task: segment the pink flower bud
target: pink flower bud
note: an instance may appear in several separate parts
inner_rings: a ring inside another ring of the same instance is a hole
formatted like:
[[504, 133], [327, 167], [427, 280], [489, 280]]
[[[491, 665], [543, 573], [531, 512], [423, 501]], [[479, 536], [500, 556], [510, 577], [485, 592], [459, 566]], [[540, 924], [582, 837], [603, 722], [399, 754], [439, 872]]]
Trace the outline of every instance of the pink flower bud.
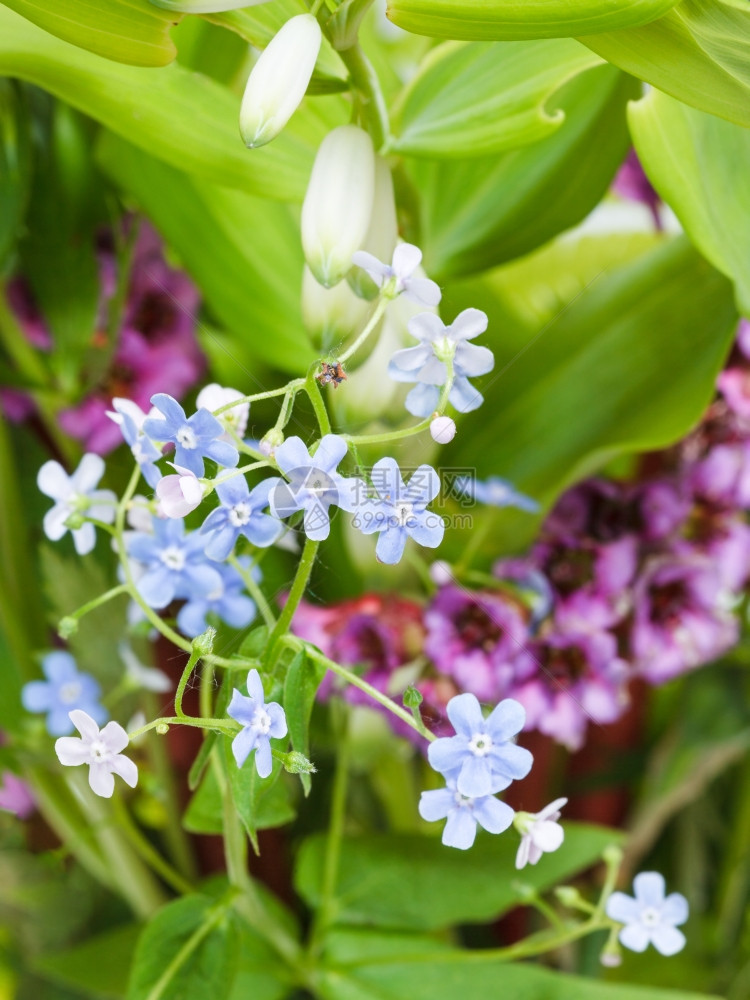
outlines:
[[203, 488], [197, 477], [189, 470], [180, 466], [173, 465], [178, 474], [165, 476], [157, 483], [156, 492], [159, 502], [159, 513], [169, 518], [182, 518], [198, 507], [203, 498]]

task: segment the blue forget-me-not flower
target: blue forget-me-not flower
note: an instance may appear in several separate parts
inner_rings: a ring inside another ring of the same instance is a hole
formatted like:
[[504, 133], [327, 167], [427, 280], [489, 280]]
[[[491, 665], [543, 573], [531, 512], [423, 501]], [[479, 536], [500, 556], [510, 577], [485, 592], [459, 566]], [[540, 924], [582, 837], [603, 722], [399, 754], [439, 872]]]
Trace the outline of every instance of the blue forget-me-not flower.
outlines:
[[420, 545], [433, 548], [441, 543], [444, 533], [444, 523], [439, 515], [427, 509], [427, 505], [440, 491], [440, 480], [432, 466], [423, 465], [414, 471], [408, 485], [404, 485], [398, 465], [393, 458], [387, 457], [378, 461], [372, 468], [371, 477], [380, 499], [363, 499], [358, 508], [353, 524], [365, 534], [380, 532], [376, 547], [376, 557], [381, 563], [394, 564], [400, 561], [408, 538], [412, 537]]
[[495, 776], [488, 794], [475, 797], [467, 796], [458, 791], [455, 776], [446, 778], [446, 788], [422, 792], [419, 804], [419, 815], [428, 822], [448, 819], [441, 838], [444, 845], [465, 850], [473, 845], [478, 824], [489, 833], [498, 834], [509, 828], [515, 815], [513, 809], [505, 803], [494, 797], [494, 793], [508, 787], [510, 780]]
[[283, 527], [278, 519], [262, 512], [269, 504], [269, 492], [279, 480], [267, 479], [250, 490], [244, 476], [234, 475], [223, 482], [217, 482], [215, 489], [221, 505], [210, 513], [199, 530], [208, 536], [205, 545], [205, 553], [210, 559], [224, 561], [232, 551], [239, 536], [243, 534], [254, 546], [265, 547], [271, 545], [278, 537]]
[[58, 650], [46, 654], [42, 660], [42, 670], [47, 680], [29, 681], [22, 689], [22, 704], [27, 711], [35, 713], [46, 713], [46, 725], [50, 736], [64, 736], [72, 733], [74, 728], [68, 714], [73, 710], [82, 710], [100, 724], [107, 720], [108, 714], [99, 702], [101, 690], [97, 681], [89, 675], [78, 671], [76, 661], [69, 652]]
[[439, 286], [431, 279], [415, 274], [422, 260], [422, 251], [412, 244], [401, 243], [394, 250], [390, 266], [384, 263], [368, 251], [359, 251], [354, 254], [352, 260], [353, 264], [365, 270], [379, 288], [383, 288], [392, 284], [392, 295], [403, 294], [405, 298], [424, 306], [435, 306], [440, 302], [441, 294]]
[[233, 445], [223, 439], [225, 428], [208, 410], [200, 409], [189, 418], [180, 404], [168, 394], [160, 393], [151, 397], [151, 402], [163, 415], [163, 419], [149, 417], [144, 421], [143, 430], [149, 438], [162, 442], [172, 442], [175, 446], [174, 464], [189, 470], [200, 478], [204, 475], [204, 459], [209, 458], [222, 467], [235, 467], [239, 460], [239, 453]]
[[408, 324], [409, 333], [419, 341], [420, 345], [396, 351], [389, 363], [388, 373], [395, 381], [419, 383], [408, 394], [405, 401], [406, 409], [415, 416], [426, 417], [435, 411], [440, 397], [440, 387], [445, 384], [447, 376], [447, 362], [452, 359], [454, 379], [448, 398], [457, 411], [464, 413], [472, 411], [481, 405], [484, 396], [469, 383], [469, 378], [489, 373], [494, 365], [494, 356], [488, 348], [467, 343], [487, 329], [486, 313], [472, 307], [461, 312], [450, 326], [446, 326], [439, 317], [431, 313], [422, 313], [412, 318]]
[[[188, 595], [187, 601], [179, 611], [177, 617], [177, 625], [184, 634], [193, 638], [204, 632], [208, 626], [206, 615], [212, 611], [218, 618], [234, 628], [243, 628], [252, 622], [256, 614], [256, 606], [253, 600], [244, 593], [244, 581], [234, 566], [218, 564], [216, 568], [220, 579], [219, 585], [207, 594], [199, 590], [195, 595]], [[260, 571], [256, 567], [252, 572], [256, 581], [260, 576]], [[239, 561], [247, 568], [250, 561], [247, 557]]]
[[155, 407], [149, 414], [145, 414], [135, 402], [129, 399], [116, 397], [112, 399], [113, 411], [107, 411], [107, 416], [117, 424], [137, 463], [145, 480], [154, 489], [163, 475], [155, 463], [162, 457], [161, 452], [145, 433], [143, 427], [145, 420], [149, 417], [159, 416]]
[[346, 441], [340, 436], [328, 434], [322, 438], [313, 457], [299, 437], [290, 437], [275, 449], [275, 459], [288, 481], [278, 478], [269, 479], [269, 504], [272, 514], [279, 518], [287, 517], [300, 510], [304, 510], [304, 530], [309, 539], [319, 541], [326, 539], [330, 531], [329, 506], [334, 505], [352, 513], [364, 495], [364, 485], [360, 479], [342, 477], [335, 469], [348, 451]]
[[127, 551], [130, 558], [141, 564], [143, 571], [137, 576], [136, 586], [143, 600], [151, 607], [156, 609], [165, 608], [174, 598], [193, 598], [200, 594], [206, 595], [220, 588], [222, 581], [216, 568], [207, 562], [204, 550], [205, 541], [197, 531], [186, 534], [184, 521], [176, 519], [163, 520], [154, 518], [153, 533], [134, 532], [127, 539]]
[[516, 490], [511, 482], [497, 476], [491, 476], [483, 481], [467, 476], [460, 476], [455, 479], [454, 488], [457, 492], [470, 497], [483, 504], [500, 508], [512, 507], [532, 513], [539, 511], [539, 503]]
[[500, 702], [485, 720], [480, 705], [474, 694], [464, 693], [452, 698], [447, 705], [448, 717], [456, 732], [454, 736], [437, 739], [428, 746], [428, 758], [432, 767], [444, 775], [456, 775], [457, 791], [473, 799], [489, 795], [497, 778], [517, 780], [526, 776], [531, 769], [533, 758], [530, 752], [511, 741], [525, 724], [525, 710], [519, 702], [509, 698]]
[[263, 687], [258, 671], [254, 669], [248, 673], [247, 681], [248, 697], [235, 688], [227, 712], [229, 716], [239, 722], [243, 727], [232, 742], [232, 749], [238, 767], [242, 767], [251, 751], [256, 750], [255, 762], [258, 774], [262, 779], [268, 777], [272, 770], [272, 755], [270, 739], [283, 738], [287, 733], [287, 724], [283, 707], [277, 703], [265, 704]]

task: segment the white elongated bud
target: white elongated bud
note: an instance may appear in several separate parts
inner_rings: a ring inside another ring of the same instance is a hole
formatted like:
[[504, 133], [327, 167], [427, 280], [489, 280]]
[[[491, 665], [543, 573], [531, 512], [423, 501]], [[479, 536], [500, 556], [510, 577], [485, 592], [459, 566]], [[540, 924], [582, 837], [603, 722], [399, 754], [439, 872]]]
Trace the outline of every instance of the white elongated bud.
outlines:
[[281, 132], [305, 95], [320, 49], [322, 37], [320, 26], [312, 14], [300, 14], [287, 21], [263, 51], [248, 78], [240, 110], [240, 131], [245, 144], [252, 149], [271, 141]]
[[319, 283], [329, 289], [342, 280], [352, 265], [352, 256], [362, 246], [368, 230], [373, 206], [375, 183], [375, 156], [371, 140], [367, 133], [354, 125], [345, 125], [332, 130], [322, 142], [317, 154], [302, 209], [301, 225], [303, 249], [308, 266]]
[[[375, 187], [372, 213], [366, 236], [359, 250], [367, 251], [379, 260], [390, 262], [398, 239], [398, 228], [395, 198], [391, 171], [386, 161], [378, 156], [375, 161]], [[348, 283], [358, 296], [368, 299], [374, 298], [380, 289], [362, 267], [353, 267], [347, 276]]]
[[302, 293], [302, 316], [311, 340], [316, 349], [329, 352], [347, 340], [362, 327], [371, 308], [367, 302], [355, 295], [347, 282], [341, 282], [333, 288], [329, 289], [322, 287], [306, 265], [303, 272]]

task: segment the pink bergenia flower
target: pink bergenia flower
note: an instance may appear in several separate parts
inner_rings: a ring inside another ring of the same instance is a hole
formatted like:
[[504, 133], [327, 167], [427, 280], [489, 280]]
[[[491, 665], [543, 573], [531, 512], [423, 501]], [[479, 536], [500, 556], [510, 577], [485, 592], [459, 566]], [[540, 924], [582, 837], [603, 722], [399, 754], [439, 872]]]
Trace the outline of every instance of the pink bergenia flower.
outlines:
[[11, 771], [4, 771], [0, 777], [0, 810], [4, 810], [12, 813], [20, 819], [25, 820], [32, 814], [35, 808], [35, 801], [28, 785]]

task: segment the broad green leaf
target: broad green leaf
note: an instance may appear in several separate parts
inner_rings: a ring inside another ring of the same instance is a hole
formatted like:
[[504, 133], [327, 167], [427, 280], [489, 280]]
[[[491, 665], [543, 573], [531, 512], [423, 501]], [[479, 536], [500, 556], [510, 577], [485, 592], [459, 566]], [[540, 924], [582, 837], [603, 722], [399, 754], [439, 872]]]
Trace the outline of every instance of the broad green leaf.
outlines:
[[535, 142], [556, 131], [566, 116], [559, 108], [551, 113], [545, 106], [549, 98], [568, 80], [599, 62], [597, 58], [591, 59], [586, 49], [572, 39], [552, 39], [526, 42], [489, 43], [444, 43], [429, 54], [399, 101], [394, 121], [394, 135], [388, 144], [390, 149], [406, 154], [460, 159], [498, 152]]
[[[609, 273], [605, 270], [559, 315], [530, 338], [518, 356], [479, 384], [488, 401], [476, 414], [464, 419], [448, 461], [476, 468], [480, 477], [492, 473], [507, 477], [526, 493], [548, 506], [569, 485], [618, 455], [661, 448], [677, 440], [696, 423], [714, 393], [714, 383], [731, 343], [736, 322], [730, 283], [697, 254], [687, 241], [678, 238]], [[533, 535], [536, 524], [534, 517], [506, 512], [496, 519], [498, 549], [520, 549]]]
[[217, 82], [173, 64], [165, 68], [142, 69], [116, 63], [81, 50], [43, 31], [0, 5], [0, 74], [15, 76], [34, 83], [87, 114], [158, 158], [208, 179], [264, 197], [301, 200], [304, 195], [315, 151], [330, 126], [329, 112], [308, 108], [300, 109], [281, 137], [262, 149], [247, 151], [238, 134], [239, 98]]
[[45, 977], [64, 986], [83, 991], [86, 996], [125, 998], [130, 968], [137, 942], [142, 929], [136, 924], [128, 924], [89, 938], [72, 948], [59, 952], [47, 953], [36, 959], [33, 967]]
[[0, 276], [7, 271], [9, 258], [13, 251], [23, 222], [29, 197], [31, 173], [31, 140], [28, 113], [20, 85], [11, 80], [0, 80]]
[[267, 0], [149, 0], [153, 5], [164, 10], [195, 14], [212, 13], [233, 10], [239, 8], [246, 8], [270, 2]]
[[[284, 706], [293, 750], [309, 758], [309, 723], [317, 690], [326, 673], [325, 667], [309, 658], [303, 650], [295, 655], [287, 670], [284, 681]], [[311, 787], [310, 775], [302, 773], [299, 777], [307, 796]]]
[[[336, 921], [346, 923], [373, 923], [379, 926], [434, 930], [460, 923], [491, 920], [519, 903], [519, 897], [512, 884], [518, 880], [543, 891], [598, 861], [605, 846], [620, 841], [622, 834], [603, 827], [565, 823], [565, 847], [545, 858], [546, 865], [526, 869], [519, 876], [514, 867], [518, 839], [508, 836], [480, 835], [471, 851], [463, 852], [443, 846], [438, 837], [397, 835], [371, 835], [343, 840], [336, 892]], [[316, 906], [320, 899], [325, 839], [319, 835], [306, 840], [300, 852], [295, 878], [297, 889], [310, 906]]]
[[112, 135], [103, 134], [99, 147], [99, 160], [108, 175], [139, 202], [200, 287], [209, 309], [235, 337], [224, 345], [244, 371], [248, 391], [266, 388], [254, 374], [255, 359], [263, 359], [292, 374], [304, 372], [314, 357], [301, 320], [299, 292], [303, 265], [299, 228], [287, 206], [198, 181], [154, 159]]
[[411, 32], [443, 38], [470, 40], [510, 40], [572, 36], [614, 30], [647, 23], [661, 16], [675, 4], [677, 0], [574, 0], [536, 0], [532, 4], [526, 0], [388, 0], [388, 17], [397, 25]]
[[537, 144], [501, 155], [463, 162], [411, 161], [407, 167], [420, 194], [421, 215], [418, 242], [424, 251], [427, 273], [438, 279], [473, 274], [527, 253], [585, 217], [601, 199], [625, 154], [629, 143], [625, 114], [627, 100], [638, 95], [638, 84], [610, 66], [592, 68], [569, 82], [554, 101], [564, 110], [565, 122], [555, 133]]
[[516, 964], [480, 951], [465, 951], [416, 935], [401, 934], [397, 938], [352, 931], [336, 931], [330, 936], [327, 960], [329, 971], [321, 975], [320, 994], [325, 1000], [441, 1000], [454, 1000], [458, 996], [474, 998], [503, 996], [515, 1000], [719, 1000], [681, 989], [676, 990], [608, 983], [599, 979], [574, 976], [528, 964]]
[[[285, 22], [297, 14], [310, 12], [305, 0], [274, 0], [262, 6], [236, 10], [226, 10], [221, 13], [209, 13], [204, 16], [206, 20], [235, 32], [258, 49], [265, 48]], [[348, 89], [347, 73], [341, 59], [324, 36], [320, 51], [308, 90], [309, 94], [331, 93]]]
[[750, 130], [692, 108], [653, 89], [644, 99], [630, 106], [628, 114], [632, 134], [640, 159], [659, 194], [672, 208], [695, 246], [722, 272], [736, 282], [739, 309], [750, 317]]
[[171, 27], [181, 19], [157, 9], [146, 0], [2, 0], [5, 5], [52, 34], [73, 44], [110, 60], [139, 66], [158, 67], [167, 65], [175, 58], [176, 50], [169, 33]]
[[688, 104], [745, 126], [750, 126], [750, 5], [720, 0], [684, 0], [657, 21], [639, 28], [582, 37], [581, 41], [610, 62]]
[[203, 1000], [228, 996], [235, 976], [239, 951], [239, 941], [234, 917], [225, 904], [196, 893], [171, 902], [157, 912], [144, 929], [137, 945], [126, 1000]]

